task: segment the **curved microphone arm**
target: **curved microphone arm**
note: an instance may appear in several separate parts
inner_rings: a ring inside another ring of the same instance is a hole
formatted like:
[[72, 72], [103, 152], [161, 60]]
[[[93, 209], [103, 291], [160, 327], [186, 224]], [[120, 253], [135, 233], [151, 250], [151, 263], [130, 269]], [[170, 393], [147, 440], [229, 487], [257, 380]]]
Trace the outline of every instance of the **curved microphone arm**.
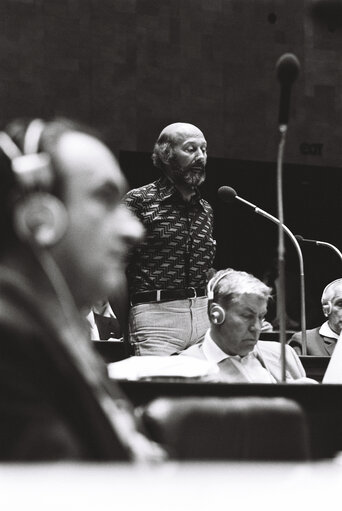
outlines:
[[340, 258], [342, 262], [342, 254], [340, 250], [337, 247], [330, 243], [321, 241], [316, 241], [317, 246], [323, 246], [327, 247], [331, 249], [332, 249]]
[[[301, 304], [301, 321], [302, 343], [302, 350], [303, 356], [307, 354], [306, 326], [305, 296], [304, 268], [304, 264], [302, 252], [298, 242], [295, 236], [285, 224], [282, 224], [284, 232], [289, 236], [295, 247], [298, 255], [299, 260], [300, 274], [300, 282]], [[234, 197], [241, 202], [253, 208], [256, 213], [270, 220], [277, 225], [279, 225], [279, 219], [259, 208], [255, 205], [237, 195]]]
[[304, 238], [300, 235], [295, 235], [295, 237], [299, 243], [306, 243], [315, 245], [317, 247], [321, 246], [326, 247], [332, 250], [337, 254], [341, 261], [342, 261], [342, 254], [340, 250], [334, 245], [328, 242], [317, 240]]

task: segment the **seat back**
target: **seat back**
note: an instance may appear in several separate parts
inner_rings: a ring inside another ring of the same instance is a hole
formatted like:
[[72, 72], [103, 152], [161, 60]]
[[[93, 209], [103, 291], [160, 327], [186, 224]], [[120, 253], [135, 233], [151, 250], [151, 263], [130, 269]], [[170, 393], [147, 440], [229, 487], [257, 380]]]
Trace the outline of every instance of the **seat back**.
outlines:
[[219, 397], [172, 397], [170, 398], [158, 398], [145, 406], [142, 417], [147, 431], [153, 439], [163, 444], [173, 458], [187, 460], [195, 459], [216, 460], [284, 460], [289, 461], [309, 459], [309, 435], [304, 412], [296, 402], [286, 398], [238, 397], [227, 398]]

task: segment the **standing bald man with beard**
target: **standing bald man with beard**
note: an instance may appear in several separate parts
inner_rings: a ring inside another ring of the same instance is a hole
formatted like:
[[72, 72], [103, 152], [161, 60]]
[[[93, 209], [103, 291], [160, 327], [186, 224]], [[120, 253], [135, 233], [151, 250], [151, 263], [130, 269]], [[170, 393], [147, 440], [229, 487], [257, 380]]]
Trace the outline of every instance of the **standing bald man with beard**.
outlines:
[[161, 169], [163, 175], [159, 180], [129, 192], [125, 198], [126, 205], [134, 212], [144, 225], [146, 232], [143, 242], [138, 246], [131, 259], [127, 272], [131, 308], [129, 315], [129, 338], [136, 355], [167, 355], [184, 349], [202, 340], [208, 327], [206, 287], [208, 270], [212, 267], [215, 253], [215, 242], [212, 237], [213, 221], [213, 212], [208, 202], [201, 198], [198, 188], [205, 180], [205, 168], [207, 160], [207, 143], [203, 134], [196, 126], [186, 123], [174, 123], [164, 128], [155, 144], [152, 159], [155, 166]]

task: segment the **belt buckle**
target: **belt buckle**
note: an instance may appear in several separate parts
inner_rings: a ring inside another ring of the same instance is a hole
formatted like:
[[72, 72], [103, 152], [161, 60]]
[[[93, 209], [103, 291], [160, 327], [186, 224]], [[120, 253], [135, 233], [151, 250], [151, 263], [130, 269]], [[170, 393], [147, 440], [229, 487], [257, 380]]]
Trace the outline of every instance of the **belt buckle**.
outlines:
[[192, 296], [187, 297], [193, 299], [197, 297], [196, 289], [193, 287], [189, 287], [188, 290], [192, 290], [193, 292], [193, 296]]

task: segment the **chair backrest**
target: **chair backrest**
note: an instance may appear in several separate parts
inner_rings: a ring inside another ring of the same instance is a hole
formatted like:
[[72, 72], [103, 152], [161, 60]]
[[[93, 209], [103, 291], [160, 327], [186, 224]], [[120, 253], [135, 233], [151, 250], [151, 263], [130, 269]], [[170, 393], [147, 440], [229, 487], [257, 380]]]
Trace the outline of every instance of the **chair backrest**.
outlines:
[[178, 398], [159, 398], [146, 405], [141, 416], [147, 431], [153, 439], [163, 444], [173, 458], [189, 460], [193, 459], [260, 460], [305, 460], [310, 458], [309, 435], [304, 412], [296, 402], [286, 398], [240, 397], [225, 398], [205, 397], [182, 397]]

